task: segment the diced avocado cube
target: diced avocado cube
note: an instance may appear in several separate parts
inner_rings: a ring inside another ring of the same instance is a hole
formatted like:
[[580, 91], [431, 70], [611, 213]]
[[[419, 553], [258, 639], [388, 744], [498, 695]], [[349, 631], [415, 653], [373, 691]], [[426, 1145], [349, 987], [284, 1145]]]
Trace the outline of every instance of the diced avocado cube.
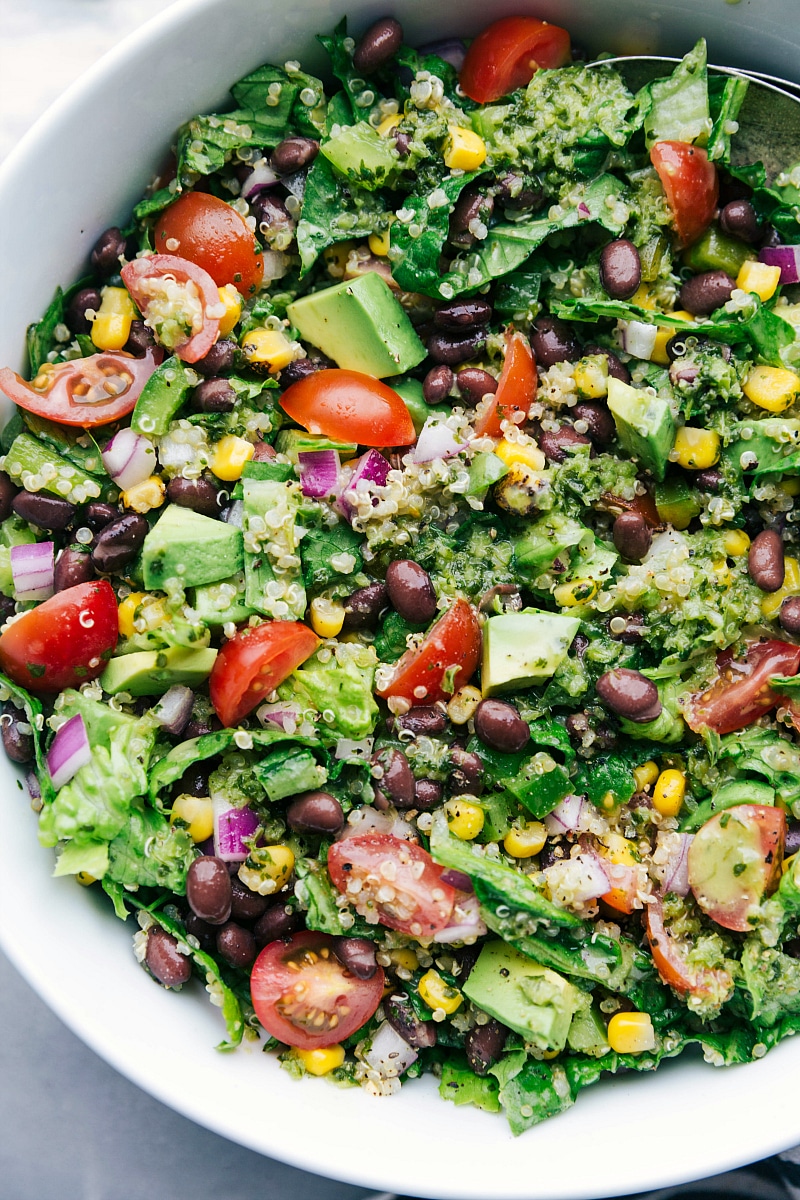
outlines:
[[609, 1052], [610, 1048], [607, 1037], [605, 1024], [594, 1006], [589, 1003], [575, 1012], [569, 1030], [567, 1040], [568, 1046], [576, 1052], [583, 1053], [596, 1057], [601, 1057]]
[[486, 943], [462, 989], [473, 1003], [514, 1031], [543, 1052], [558, 1052], [564, 1048], [574, 1013], [581, 1007], [581, 994], [560, 974], [543, 966], [499, 940]]
[[175, 684], [196, 687], [203, 683], [210, 673], [218, 652], [212, 648], [187, 649], [182, 647], [170, 647], [159, 651], [145, 651], [115, 657], [110, 659], [100, 678], [101, 685], [106, 692], [112, 695], [125, 691], [134, 696], [155, 696], [162, 695]]
[[483, 496], [491, 486], [503, 479], [509, 472], [509, 466], [498, 456], [491, 452], [480, 452], [474, 455], [469, 470], [469, 483], [464, 495], [477, 496]]
[[624, 448], [660, 481], [664, 479], [675, 437], [675, 423], [668, 401], [656, 395], [652, 390], [635, 388], [613, 377], [608, 382], [608, 407], [614, 419], [618, 436]]
[[287, 307], [287, 315], [304, 340], [319, 348], [341, 368], [350, 369], [381, 378], [402, 374], [418, 365], [426, 357], [426, 350], [417, 336], [407, 315], [383, 279], [374, 271], [302, 297]]
[[369, 181], [379, 185], [397, 170], [399, 161], [392, 140], [382, 137], [366, 121], [360, 121], [355, 124], [347, 126], [335, 137], [323, 142], [320, 152], [342, 175], [372, 178]]
[[204, 625], [213, 627], [221, 626], [230, 622], [239, 623], [246, 620], [255, 610], [245, 603], [245, 583], [244, 574], [240, 573], [217, 583], [203, 585], [194, 589], [191, 605]]
[[662, 520], [671, 524], [676, 530], [685, 530], [701, 510], [701, 504], [686, 481], [678, 476], [673, 476], [657, 484], [655, 490], [655, 501], [659, 516]]
[[483, 631], [482, 684], [483, 696], [490, 696], [515, 687], [526, 687], [544, 682], [552, 676], [567, 654], [570, 646], [580, 627], [580, 618], [527, 609], [517, 613], [509, 613], [488, 618]]
[[570, 562], [570, 549], [585, 540], [590, 543], [592, 539], [589, 530], [580, 522], [552, 511], [528, 526], [523, 534], [514, 539], [514, 563], [528, 578], [533, 579], [541, 573], [552, 569], [560, 573], [568, 569]]
[[143, 546], [143, 563], [144, 583], [147, 590], [163, 589], [166, 579], [176, 579], [186, 588], [225, 579], [242, 569], [244, 561], [242, 532], [234, 526], [199, 514], [187, 508], [169, 504], [146, 537]]
[[285, 455], [295, 464], [298, 462], [298, 454], [302, 452], [311, 452], [328, 449], [336, 449], [343, 460], [352, 457], [357, 453], [357, 443], [346, 443], [321, 435], [315, 435], [301, 429], [284, 429], [279, 432], [275, 445], [278, 452]]

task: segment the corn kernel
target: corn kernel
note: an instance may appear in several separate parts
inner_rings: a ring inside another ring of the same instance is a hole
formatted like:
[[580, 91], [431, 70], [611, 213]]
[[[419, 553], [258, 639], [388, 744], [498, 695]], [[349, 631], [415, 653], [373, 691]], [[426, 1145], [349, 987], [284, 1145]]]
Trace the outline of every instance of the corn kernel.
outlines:
[[787, 477], [780, 481], [776, 486], [782, 493], [788, 496], [793, 497], [800, 495], [800, 477], [795, 476], [793, 477]]
[[684, 469], [693, 470], [703, 470], [709, 468], [718, 461], [720, 453], [720, 437], [716, 431], [697, 427], [684, 426], [677, 429], [671, 460]]
[[458, 169], [466, 171], [472, 171], [478, 169], [483, 163], [486, 158], [486, 146], [482, 138], [471, 129], [450, 125], [449, 134], [444, 149], [444, 163], [450, 169]]
[[660, 772], [657, 764], [651, 760], [648, 761], [633, 769], [633, 773], [637, 791], [641, 792], [646, 790], [652, 786], [658, 778]]
[[668, 768], [660, 773], [656, 782], [653, 794], [653, 806], [663, 817], [676, 817], [681, 810], [686, 792], [686, 778], [683, 772], [674, 768]]
[[447, 714], [452, 723], [463, 726], [473, 715], [482, 699], [482, 694], [480, 690], [470, 685], [465, 685], [456, 692], [447, 704]]
[[144, 592], [133, 592], [120, 602], [118, 609], [118, 624], [120, 636], [130, 638], [138, 631], [135, 622], [142, 622], [141, 632], [154, 630], [171, 619], [163, 599]]
[[[670, 361], [666, 348], [669, 341], [679, 331], [674, 327], [667, 327], [659, 326], [653, 350], [649, 359], [659, 365], [668, 366]], [[691, 313], [680, 310], [667, 314], [667, 315], [691, 322], [693, 318]]]
[[544, 454], [537, 446], [528, 444], [522, 445], [502, 439], [495, 448], [494, 453], [504, 462], [510, 466], [516, 463], [522, 463], [537, 471], [544, 470], [546, 462]]
[[727, 589], [732, 585], [733, 579], [733, 575], [729, 567], [725, 558], [719, 558], [714, 560], [712, 564], [713, 574], [713, 583], [718, 587]]
[[450, 831], [461, 840], [473, 840], [481, 831], [485, 821], [484, 813], [481, 807], [461, 797], [452, 797], [444, 806]]
[[226, 435], [215, 446], [213, 458], [210, 465], [213, 473], [220, 479], [231, 482], [240, 479], [245, 463], [253, 457], [254, 451], [254, 446], [251, 442], [233, 435]]
[[389, 253], [391, 241], [391, 234], [390, 227], [387, 227], [385, 231], [381, 234], [373, 233], [369, 235], [368, 240], [369, 247], [373, 254], [379, 257], [386, 257]]
[[736, 280], [736, 287], [748, 293], [755, 293], [764, 302], [768, 301], [774, 294], [780, 282], [781, 267], [767, 265], [756, 260], [748, 260], [743, 263]]
[[187, 825], [189, 834], [194, 843], [200, 843], [205, 841], [213, 835], [213, 804], [210, 797], [197, 797], [187, 794], [181, 794], [174, 801], [171, 812], [171, 823], [179, 819]]
[[318, 597], [311, 601], [310, 610], [310, 617], [313, 630], [322, 638], [334, 638], [340, 633], [344, 623], [345, 610], [343, 605], [324, 597]]
[[654, 1050], [656, 1045], [655, 1034], [650, 1015], [644, 1012], [618, 1012], [613, 1015], [609, 1021], [607, 1034], [609, 1045], [614, 1052], [624, 1054], [635, 1054]]
[[430, 969], [421, 978], [418, 985], [418, 992], [423, 1001], [434, 1011], [440, 1009], [449, 1015], [457, 1011], [463, 1002], [463, 996], [459, 991], [448, 984], [435, 969]]
[[345, 1051], [341, 1043], [326, 1047], [303, 1050], [296, 1048], [294, 1052], [303, 1064], [308, 1073], [315, 1076], [323, 1076], [340, 1067], [345, 1059]]
[[270, 372], [280, 371], [293, 361], [294, 353], [292, 344], [282, 331], [262, 328], [256, 328], [246, 334], [241, 347], [246, 359], [252, 364], [268, 367]]
[[126, 490], [121, 493], [121, 501], [124, 507], [143, 514], [159, 507], [164, 503], [166, 488], [162, 478], [154, 475]]
[[133, 623], [137, 608], [147, 597], [147, 593], [139, 592], [132, 592], [119, 603], [118, 610], [118, 624], [120, 637], [130, 638], [135, 632]]
[[773, 593], [766, 595], [761, 604], [762, 612], [765, 616], [771, 619], [777, 617], [784, 600], [790, 597], [800, 595], [800, 564], [796, 558], [787, 555], [784, 559], [784, 582], [780, 589]]
[[743, 386], [744, 393], [753, 404], [770, 412], [779, 413], [788, 408], [800, 395], [800, 377], [794, 372], [785, 368], [761, 365], [753, 367]]
[[327, 265], [329, 274], [336, 278], [342, 278], [350, 254], [356, 246], [356, 242], [351, 239], [328, 247], [322, 252], [322, 256]]
[[523, 827], [512, 826], [505, 838], [503, 844], [507, 853], [517, 858], [526, 858], [539, 853], [544, 847], [547, 837], [547, 832], [542, 822], [534, 821], [526, 823]]
[[101, 351], [112, 351], [121, 350], [128, 341], [132, 322], [137, 313], [130, 295], [124, 287], [103, 287], [101, 303], [91, 327], [91, 338], [94, 345]]
[[242, 297], [233, 284], [228, 284], [223, 287], [218, 288], [219, 299], [225, 309], [224, 314], [220, 320], [219, 331], [219, 336], [224, 337], [231, 333], [240, 319], [242, 311]]
[[592, 600], [597, 593], [598, 589], [597, 583], [590, 579], [578, 579], [558, 585], [553, 591], [553, 596], [557, 605], [561, 607], [573, 607], [587, 603]]
[[403, 117], [398, 111], [387, 116], [376, 126], [376, 131], [380, 136], [385, 137], [389, 135], [397, 126]]
[[578, 361], [574, 370], [574, 377], [577, 389], [582, 397], [588, 399], [604, 398], [607, 394], [608, 388], [608, 360], [603, 356], [591, 356]]
[[75, 874], [76, 881], [82, 886], [89, 887], [98, 880], [86, 871], [80, 871]]
[[262, 876], [273, 880], [276, 885], [276, 890], [280, 890], [288, 880], [294, 868], [295, 862], [295, 856], [290, 847], [280, 844], [267, 847], [260, 847], [258, 856], [259, 866], [259, 872]]
[[417, 956], [412, 949], [407, 947], [392, 950], [389, 955], [394, 966], [412, 972], [416, 971], [419, 965]]
[[726, 554], [730, 557], [734, 558], [741, 557], [749, 551], [750, 543], [750, 537], [742, 530], [732, 529], [726, 531], [723, 538], [723, 544]]

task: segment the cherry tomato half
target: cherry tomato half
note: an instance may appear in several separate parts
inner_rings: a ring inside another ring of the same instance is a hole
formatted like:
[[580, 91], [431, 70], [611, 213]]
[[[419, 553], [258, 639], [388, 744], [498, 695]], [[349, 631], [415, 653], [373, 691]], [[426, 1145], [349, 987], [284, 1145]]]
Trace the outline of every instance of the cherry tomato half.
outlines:
[[84, 583], [64, 590], [18, 617], [0, 636], [0, 667], [15, 683], [34, 692], [57, 692], [68, 687], [76, 687], [99, 676], [116, 646], [118, 638], [118, 619], [116, 598], [110, 582], [104, 580]]
[[650, 158], [663, 186], [681, 244], [684, 248], [697, 240], [709, 226], [717, 206], [719, 191], [718, 177], [715, 165], [709, 161], [705, 150], [687, 143], [674, 141], [660, 141], [650, 149]]
[[[441, 699], [446, 699], [469, 681], [479, 663], [482, 643], [480, 626], [473, 608], [466, 600], [459, 598], [445, 614], [434, 624], [418, 648], [407, 650], [394, 666], [390, 682], [376, 693], [383, 698], [397, 696], [407, 699], [409, 703], [430, 705]], [[425, 689], [424, 698], [416, 694], [420, 687]], [[452, 672], [452, 679], [446, 679], [447, 672]], [[444, 691], [445, 682], [450, 690]]]
[[718, 677], [704, 692], [691, 695], [684, 709], [684, 716], [690, 728], [696, 732], [705, 727], [720, 734], [727, 734], [743, 728], [774, 708], [780, 703], [782, 697], [769, 686], [769, 678], [774, 675], [794, 676], [800, 668], [800, 646], [776, 640], [750, 644], [743, 660], [733, 662], [729, 651], [719, 655], [717, 661]]
[[527, 84], [539, 67], [554, 68], [567, 64], [571, 57], [570, 34], [564, 29], [534, 17], [510, 16], [492, 23], [475, 38], [468, 49], [460, 74], [460, 85], [467, 96], [479, 103], [490, 103]]
[[348, 884], [355, 879], [362, 886], [352, 899], [358, 913], [368, 918], [377, 914], [379, 922], [388, 928], [417, 937], [430, 937], [446, 928], [451, 919], [456, 897], [455, 888], [441, 880], [442, 869], [421, 846], [387, 834], [366, 834], [343, 839], [330, 847], [327, 862], [331, 880], [340, 892], [348, 894]]
[[[122, 267], [121, 278], [140, 310], [147, 319], [149, 309], [158, 295], [161, 284], [177, 283], [186, 289], [187, 299], [193, 301], [199, 298], [202, 309], [191, 325], [191, 332], [176, 343], [170, 342], [169, 348], [184, 361], [192, 363], [203, 357], [217, 340], [221, 315], [224, 311], [215, 282], [207, 272], [188, 260], [169, 254], [157, 254], [133, 260]], [[156, 326], [155, 335], [160, 342], [159, 330]], [[187, 311], [193, 306], [188, 304]]]
[[212, 703], [223, 725], [231, 727], [237, 724], [317, 649], [321, 639], [303, 623], [276, 620], [243, 629], [223, 645], [214, 663], [209, 680], [209, 690]]
[[645, 907], [643, 916], [646, 934], [655, 965], [663, 981], [681, 995], [690, 994], [701, 999], [723, 1000], [733, 991], [733, 980], [725, 970], [693, 965], [688, 961], [688, 950], [666, 930], [661, 900], [655, 897]]
[[304, 1050], [322, 1048], [343, 1041], [363, 1026], [375, 1012], [381, 1000], [384, 984], [384, 971], [379, 967], [369, 980], [356, 978], [334, 955], [335, 938], [323, 933], [302, 931], [284, 940], [272, 942], [261, 951], [253, 966], [251, 976], [251, 996], [256, 1015], [266, 1031], [283, 1043]]
[[385, 383], [366, 374], [344, 369], [328, 369], [310, 375], [289, 386], [280, 399], [281, 405], [290, 417], [309, 432], [370, 447], [407, 446], [415, 442], [415, 433], [411, 417], [401, 397]]
[[506, 350], [504, 364], [493, 401], [475, 425], [476, 436], [502, 436], [501, 419], [510, 417], [519, 412], [526, 414], [537, 393], [538, 379], [534, 357], [527, 336], [510, 330], [506, 334]]
[[33, 381], [29, 384], [9, 368], [0, 369], [0, 388], [17, 406], [40, 416], [66, 425], [92, 428], [115, 422], [132, 412], [141, 391], [163, 357], [161, 350], [148, 348], [143, 358], [135, 358], [123, 352], [105, 352], [58, 364], [44, 364]]
[[[223, 200], [209, 194], [194, 191], [183, 194], [160, 215], [154, 229], [154, 245], [157, 252], [174, 253], [205, 270], [219, 287], [232, 283], [247, 298], [257, 291], [262, 281], [264, 268], [263, 257], [257, 248], [254, 235], [238, 212]], [[178, 246], [167, 244], [175, 240]]]
[[740, 932], [749, 932], [765, 897], [774, 892], [780, 881], [787, 825], [786, 814], [780, 807], [743, 803], [714, 814], [700, 829], [691, 841], [688, 852], [688, 881], [698, 905], [709, 918], [724, 928]]

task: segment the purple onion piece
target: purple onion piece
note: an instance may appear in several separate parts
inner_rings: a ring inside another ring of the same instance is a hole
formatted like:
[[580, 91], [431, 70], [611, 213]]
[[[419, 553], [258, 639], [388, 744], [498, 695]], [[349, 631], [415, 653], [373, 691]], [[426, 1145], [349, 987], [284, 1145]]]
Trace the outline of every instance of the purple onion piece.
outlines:
[[246, 200], [279, 182], [279, 177], [262, 157], [256, 164], [251, 172], [242, 183], [241, 196]]
[[52, 596], [54, 591], [54, 543], [49, 541], [13, 546], [10, 552], [10, 558], [15, 597], [18, 600], [45, 600]]
[[341, 468], [339, 454], [335, 449], [324, 449], [313, 451], [303, 451], [298, 453], [298, 461], [302, 490], [305, 495], [317, 499], [335, 495], [339, 484]]
[[147, 438], [136, 432], [130, 427], [124, 427], [118, 431], [101, 452], [102, 462], [108, 474], [123, 491], [135, 486], [151, 476], [156, 466], [156, 455], [153, 443]]
[[413, 461], [418, 464], [428, 462], [438, 458], [446, 459], [454, 456], [467, 447], [468, 441], [459, 441], [446, 422], [436, 417], [429, 417], [424, 424], [412, 453]]
[[466, 44], [460, 39], [451, 38], [434, 41], [418, 48], [418, 54], [423, 55], [434, 55], [446, 62], [459, 72], [463, 65], [466, 54]]
[[25, 782], [29, 795], [32, 800], [37, 800], [41, 799], [41, 787], [37, 775], [33, 770], [26, 773]]
[[773, 247], [763, 247], [759, 253], [759, 261], [771, 266], [777, 266], [781, 269], [780, 284], [793, 284], [800, 281], [800, 245], [781, 245]]
[[352, 472], [341, 492], [337, 504], [349, 522], [357, 511], [359, 499], [369, 493], [373, 486], [382, 487], [386, 484], [391, 467], [387, 459], [375, 449], [371, 449], [358, 459]]
[[558, 834], [576, 830], [579, 826], [585, 810], [587, 801], [585, 797], [571, 794], [565, 797], [544, 820], [545, 826], [551, 834]]
[[689, 890], [688, 861], [689, 849], [694, 838], [694, 834], [682, 833], [678, 835], [682, 841], [665, 865], [663, 890], [682, 897], [687, 895]]
[[153, 715], [165, 731], [175, 736], [179, 736], [183, 731], [191, 716], [194, 698], [192, 690], [186, 686], [176, 684], [167, 691], [153, 708]]
[[214, 821], [214, 853], [225, 862], [243, 862], [248, 857], [249, 849], [245, 843], [245, 839], [251, 839], [259, 827], [260, 822], [256, 814], [249, 808], [232, 808], [223, 797], [213, 797]]
[[459, 891], [468, 892], [473, 892], [474, 888], [470, 876], [460, 871], [453, 869], [447, 869], [442, 872], [440, 879], [444, 882]]
[[60, 727], [47, 754], [47, 764], [54, 788], [58, 790], [71, 780], [80, 768], [91, 761], [91, 749], [82, 714], [77, 714]]

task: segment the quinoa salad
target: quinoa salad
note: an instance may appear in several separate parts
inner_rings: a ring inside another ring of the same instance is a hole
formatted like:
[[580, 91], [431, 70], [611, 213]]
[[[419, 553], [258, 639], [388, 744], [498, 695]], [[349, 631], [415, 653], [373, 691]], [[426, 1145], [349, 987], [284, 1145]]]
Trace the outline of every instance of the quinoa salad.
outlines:
[[716, 1067], [754, 1061], [800, 1028], [800, 244], [800, 166], [774, 176], [737, 153], [738, 119], [749, 83], [708, 69], [703, 40], [668, 74], [632, 92], [615, 66], [583, 63], [565, 30], [528, 16], [498, 20], [472, 40], [412, 48], [391, 16], [352, 38], [344, 22], [320, 40], [330, 61], [323, 81], [294, 61], [261, 67], [232, 86], [228, 110], [189, 118], [129, 222], [100, 233], [84, 276], [57, 294], [27, 335], [28, 379], [2, 368], [0, 388], [16, 406], [0, 437], [0, 726], [6, 755], [21, 768], [56, 875], [105, 892], [155, 987], [203, 993], [220, 1009], [221, 1051], [258, 1039], [287, 1071], [384, 1096], [428, 1072], [446, 1100], [505, 1115], [515, 1135], [572, 1106], [580, 1090], [611, 1072], [648, 1071], [686, 1050]]

